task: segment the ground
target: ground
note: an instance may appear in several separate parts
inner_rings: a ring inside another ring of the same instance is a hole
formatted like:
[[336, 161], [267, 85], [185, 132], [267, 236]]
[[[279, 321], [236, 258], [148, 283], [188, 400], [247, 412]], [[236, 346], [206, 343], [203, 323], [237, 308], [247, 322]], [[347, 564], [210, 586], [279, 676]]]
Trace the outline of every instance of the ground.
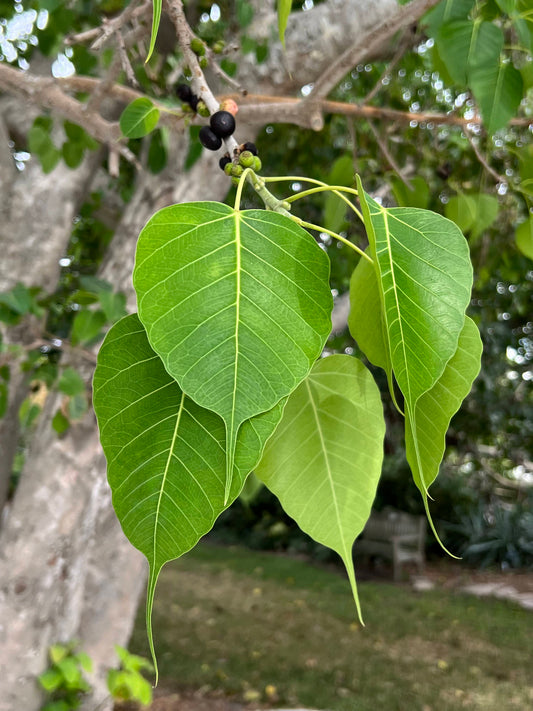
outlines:
[[[468, 570], [457, 562], [444, 559], [428, 566], [425, 577], [435, 585], [433, 590], [416, 591], [409, 580], [394, 585], [386, 569], [358, 570], [360, 595], [366, 628], [354, 622], [354, 607], [344, 575], [337, 569], [326, 569], [283, 556], [202, 545], [197, 550], [165, 568], [160, 579], [153, 618], [161, 681], [150, 711], [255, 711], [259, 709], [312, 708], [334, 711], [375, 711], [375, 707], [395, 711], [460, 711], [512, 711], [533, 708], [533, 687], [529, 667], [533, 651], [533, 613], [498, 599], [478, 599], [461, 591], [468, 584], [493, 583], [533, 595], [533, 573]], [[131, 646], [131, 651], [147, 655], [144, 614], [140, 612]]]

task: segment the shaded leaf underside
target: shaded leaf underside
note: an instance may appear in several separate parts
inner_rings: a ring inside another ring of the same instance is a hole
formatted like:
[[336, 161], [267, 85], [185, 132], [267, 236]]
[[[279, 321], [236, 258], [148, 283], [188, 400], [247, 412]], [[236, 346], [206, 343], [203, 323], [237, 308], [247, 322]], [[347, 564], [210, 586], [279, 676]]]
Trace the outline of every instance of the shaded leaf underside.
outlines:
[[[135, 314], [122, 319], [109, 331], [99, 353], [94, 379], [94, 405], [99, 425], [102, 444], [108, 463], [108, 478], [112, 491], [115, 510], [127, 537], [147, 558], [150, 566], [147, 607], [147, 621], [151, 644], [150, 616], [157, 576], [164, 564], [190, 550], [209, 529], [225, 507], [225, 428], [221, 418], [190, 400], [166, 371], [160, 359], [150, 346], [144, 328]], [[237, 440], [234, 472], [228, 505], [239, 495], [248, 474], [260, 458], [266, 440], [273, 432], [281, 416], [284, 403], [279, 403], [274, 409], [244, 423]]]
[[361, 616], [355, 581], [351, 547], [368, 519], [381, 470], [385, 426], [379, 391], [370, 373], [358, 359], [342, 355], [334, 355], [317, 362], [308, 377], [289, 397], [281, 423], [267, 445], [262, 459], [255, 471], [257, 475], [278, 498], [286, 511], [308, 535], [337, 552], [346, 566], [358, 611]]

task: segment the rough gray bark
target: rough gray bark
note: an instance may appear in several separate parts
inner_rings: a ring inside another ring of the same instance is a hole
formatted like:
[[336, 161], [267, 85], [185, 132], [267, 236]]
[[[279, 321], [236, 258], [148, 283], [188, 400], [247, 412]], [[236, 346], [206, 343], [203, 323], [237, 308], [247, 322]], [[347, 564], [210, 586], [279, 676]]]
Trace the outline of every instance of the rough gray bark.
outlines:
[[[0, 711], [37, 711], [41, 701], [34, 677], [45, 668], [48, 644], [77, 638], [95, 661], [94, 693], [87, 708], [109, 709], [111, 704], [106, 697], [104, 670], [114, 663], [113, 645], [127, 643], [145, 573], [142, 557], [126, 542], [113, 513], [93, 414], [88, 415], [58, 440], [49, 423], [58, 405], [59, 396], [50, 396], [29, 449], [21, 481], [0, 537]], [[95, 169], [83, 165], [79, 173], [58, 167], [50, 176], [43, 176], [32, 164], [12, 185], [9, 169], [0, 172], [1, 193], [10, 194], [10, 212], [1, 234], [0, 289], [8, 288], [18, 280], [52, 289], [57, 281], [58, 259], [63, 253], [80, 196], [86, 191]], [[279, 92], [314, 81], [355, 36], [359, 42], [372, 23], [380, 23], [397, 3], [393, 1], [329, 0], [312, 11], [303, 14], [289, 26], [285, 56], [273, 41], [269, 61], [262, 66], [241, 62], [241, 81], [265, 93]], [[185, 141], [178, 138], [166, 170], [159, 177], [140, 175], [133, 198], [126, 208], [100, 275], [127, 293], [129, 309], [135, 309], [131, 277], [136, 237], [146, 220], [162, 205], [194, 199], [223, 199], [228, 184], [213, 155], [204, 156], [188, 174], [182, 170]], [[253, 1], [258, 10], [254, 32], [271, 32], [276, 23], [266, 20], [273, 6]], [[5, 110], [6, 125], [11, 114]], [[85, 368], [88, 382], [91, 368]]]

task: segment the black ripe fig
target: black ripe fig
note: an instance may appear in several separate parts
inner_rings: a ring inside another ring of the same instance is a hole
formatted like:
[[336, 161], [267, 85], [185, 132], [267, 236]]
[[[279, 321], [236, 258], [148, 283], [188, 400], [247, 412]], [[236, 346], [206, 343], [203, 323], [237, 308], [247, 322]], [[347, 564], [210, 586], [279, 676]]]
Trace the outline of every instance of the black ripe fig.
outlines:
[[258, 155], [258, 151], [256, 145], [252, 142], [247, 142], [242, 145], [242, 151], [248, 151], [253, 154], [252, 155], [256, 156]]
[[228, 156], [230, 155], [226, 155], [219, 159], [219, 166], [223, 171], [224, 169], [227, 164], [232, 162], [230, 157]]
[[214, 133], [209, 126], [205, 126], [200, 129], [199, 135], [199, 139], [202, 145], [206, 148], [213, 151], [217, 150], [221, 147], [222, 143], [221, 138]]
[[230, 112], [221, 110], [211, 115], [210, 120], [210, 126], [213, 133], [222, 139], [231, 136], [235, 130], [236, 125], [234, 116]]
[[189, 85], [181, 83], [177, 85], [175, 90], [178, 97], [181, 101], [188, 103], [193, 95], [191, 89]]

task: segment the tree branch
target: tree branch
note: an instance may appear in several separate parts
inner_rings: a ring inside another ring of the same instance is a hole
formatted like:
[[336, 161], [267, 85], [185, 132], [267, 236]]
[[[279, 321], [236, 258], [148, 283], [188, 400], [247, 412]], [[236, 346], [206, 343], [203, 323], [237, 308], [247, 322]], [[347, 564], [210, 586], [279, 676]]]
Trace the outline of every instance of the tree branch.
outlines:
[[429, 9], [436, 5], [441, 0], [414, 0], [406, 5], [398, 6], [395, 12], [385, 18], [383, 22], [374, 29], [368, 32], [342, 54], [324, 72], [314, 83], [314, 87], [307, 100], [311, 102], [328, 95], [329, 93], [350, 70], [361, 61], [376, 53], [396, 32], [407, 27], [415, 22]]

